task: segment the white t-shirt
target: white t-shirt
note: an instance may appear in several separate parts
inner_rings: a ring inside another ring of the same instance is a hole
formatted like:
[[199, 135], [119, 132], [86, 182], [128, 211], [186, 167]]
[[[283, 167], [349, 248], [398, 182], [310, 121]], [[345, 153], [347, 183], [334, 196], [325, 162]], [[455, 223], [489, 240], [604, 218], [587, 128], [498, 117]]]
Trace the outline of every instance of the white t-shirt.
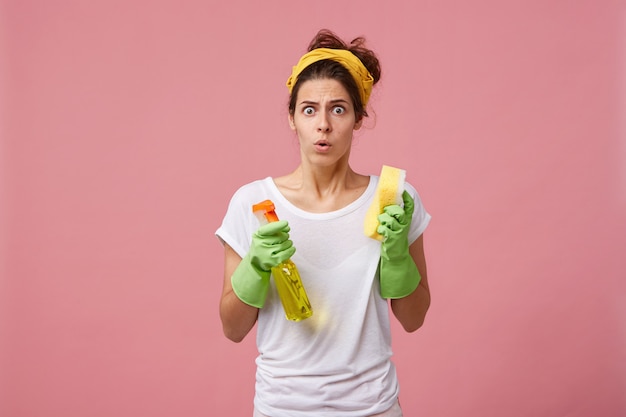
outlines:
[[[390, 408], [397, 399], [399, 388], [395, 368], [391, 360], [392, 353], [388, 302], [380, 296], [378, 270], [381, 242], [364, 236], [363, 224], [367, 210], [374, 196], [379, 176], [371, 176], [367, 189], [358, 199], [340, 210], [324, 213], [312, 213], [301, 210], [285, 199], [270, 177], [244, 185], [233, 195], [222, 224], [215, 234], [243, 258], [249, 249], [252, 235], [260, 225], [252, 212], [252, 205], [267, 199], [274, 201], [278, 218], [289, 221], [291, 238], [297, 250], [292, 259], [297, 266], [313, 310], [311, 318], [298, 322], [287, 321], [272, 279], [265, 306], [259, 311], [257, 335], [258, 356], [257, 361], [255, 406], [261, 413], [274, 417], [318, 417], [331, 416], [360, 417], [380, 413]], [[405, 188], [415, 200], [415, 209], [408, 242], [413, 243], [424, 231], [430, 219], [415, 189], [408, 182]]]

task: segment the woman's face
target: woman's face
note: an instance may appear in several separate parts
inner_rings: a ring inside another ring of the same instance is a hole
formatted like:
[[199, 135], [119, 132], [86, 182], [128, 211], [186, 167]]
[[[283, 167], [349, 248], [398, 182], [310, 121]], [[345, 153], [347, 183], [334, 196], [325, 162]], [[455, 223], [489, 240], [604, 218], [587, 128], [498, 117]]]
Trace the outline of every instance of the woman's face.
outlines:
[[340, 161], [348, 159], [352, 143], [353, 131], [360, 128], [362, 120], [357, 122], [353, 103], [347, 91], [340, 82], [333, 79], [315, 79], [303, 82], [298, 92], [294, 114], [289, 116], [289, 123], [291, 127], [298, 135], [303, 161], [326, 166], [334, 165]]

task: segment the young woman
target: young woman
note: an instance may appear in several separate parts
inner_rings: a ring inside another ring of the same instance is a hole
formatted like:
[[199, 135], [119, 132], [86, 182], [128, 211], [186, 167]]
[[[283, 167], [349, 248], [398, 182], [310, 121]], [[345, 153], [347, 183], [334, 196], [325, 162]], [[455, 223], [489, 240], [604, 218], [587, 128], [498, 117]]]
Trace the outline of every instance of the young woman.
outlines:
[[[364, 46], [364, 38], [357, 38], [348, 45], [330, 31], [322, 30], [314, 38], [287, 82], [290, 94], [288, 123], [299, 139], [301, 161], [296, 170], [281, 177], [261, 179], [241, 187], [232, 198], [222, 224], [216, 232], [225, 249], [225, 270], [220, 312], [225, 336], [236, 342], [243, 340], [257, 322], [258, 350], [254, 415], [259, 417], [342, 416], [403, 416], [398, 401], [399, 387], [391, 351], [389, 303], [394, 316], [408, 333], [417, 330], [423, 323], [430, 301], [422, 234], [430, 219], [412, 185], [406, 183], [402, 206], [389, 205], [379, 217], [382, 242], [365, 236], [363, 224], [367, 210], [373, 200], [379, 177], [356, 173], [349, 164], [354, 131], [361, 127], [372, 87], [380, 79], [380, 66], [376, 55]], [[299, 322], [287, 321], [271, 275], [271, 268], [290, 258], [297, 265], [314, 312], [310, 318]], [[266, 199], [273, 200], [280, 221], [260, 226], [250, 207]]]

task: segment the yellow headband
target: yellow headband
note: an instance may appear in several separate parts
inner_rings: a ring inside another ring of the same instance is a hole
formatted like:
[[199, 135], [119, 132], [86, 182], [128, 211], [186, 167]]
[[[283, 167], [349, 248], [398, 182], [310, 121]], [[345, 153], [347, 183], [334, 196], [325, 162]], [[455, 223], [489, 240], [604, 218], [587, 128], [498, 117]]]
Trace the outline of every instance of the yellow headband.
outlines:
[[374, 81], [372, 76], [360, 60], [348, 50], [323, 48], [317, 48], [302, 56], [297, 65], [293, 67], [292, 73], [286, 84], [291, 93], [299, 75], [305, 68], [314, 63], [322, 60], [329, 59], [338, 62], [348, 70], [354, 79], [359, 89], [361, 99], [364, 108], [366, 106], [371, 92]]

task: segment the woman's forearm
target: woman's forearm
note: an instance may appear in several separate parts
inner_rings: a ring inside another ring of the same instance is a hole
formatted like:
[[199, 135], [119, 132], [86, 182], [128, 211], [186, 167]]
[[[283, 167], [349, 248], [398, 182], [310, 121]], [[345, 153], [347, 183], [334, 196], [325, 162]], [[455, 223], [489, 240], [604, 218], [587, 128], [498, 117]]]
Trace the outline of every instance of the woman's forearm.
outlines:
[[222, 295], [220, 301], [220, 316], [222, 323], [224, 335], [229, 339], [237, 343], [243, 340], [254, 326], [258, 316], [258, 308], [249, 305], [240, 300], [235, 293], [232, 287], [231, 278], [235, 270], [241, 261], [241, 257], [235, 253], [231, 246], [225, 245], [224, 279]]
[[424, 322], [426, 314], [430, 306], [431, 299], [428, 281], [426, 261], [424, 251], [424, 238], [422, 234], [409, 248], [409, 252], [415, 263], [420, 274], [421, 278], [419, 285], [412, 293], [405, 297], [391, 300], [392, 312], [407, 332], [413, 332], [420, 328]]
[[430, 305], [430, 293], [428, 288], [420, 282], [420, 284], [413, 293], [403, 298], [391, 300], [392, 311], [405, 330], [408, 332], [413, 332], [420, 328], [424, 322], [426, 314]]
[[225, 292], [222, 296], [220, 303], [220, 316], [222, 323], [224, 335], [229, 339], [235, 342], [241, 342], [254, 326], [257, 319], [259, 310], [255, 307], [250, 306], [244, 303], [239, 299], [231, 288], [229, 292]]

